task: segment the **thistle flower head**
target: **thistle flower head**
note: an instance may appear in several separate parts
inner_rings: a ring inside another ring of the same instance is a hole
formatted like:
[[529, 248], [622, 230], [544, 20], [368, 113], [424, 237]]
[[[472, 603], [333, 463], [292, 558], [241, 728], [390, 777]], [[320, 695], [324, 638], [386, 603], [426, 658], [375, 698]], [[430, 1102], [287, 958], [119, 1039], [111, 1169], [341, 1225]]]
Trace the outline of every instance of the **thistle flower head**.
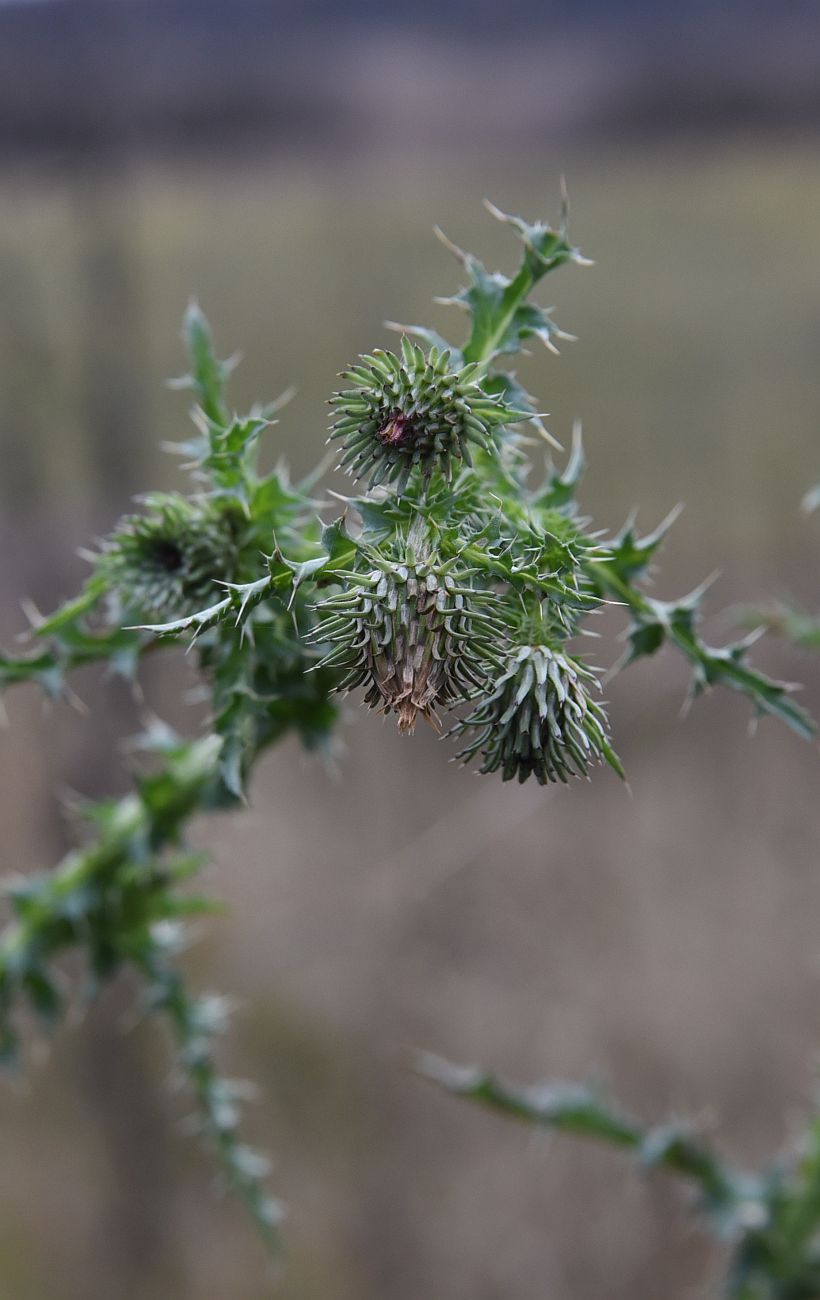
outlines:
[[389, 555], [372, 548], [362, 548], [362, 559], [370, 565], [366, 571], [343, 574], [344, 588], [319, 604], [319, 623], [313, 635], [314, 641], [333, 645], [323, 664], [334, 666], [343, 673], [338, 690], [365, 689], [365, 703], [385, 713], [396, 712], [400, 731], [412, 734], [419, 716], [439, 730], [438, 711], [486, 686], [486, 663], [501, 630], [489, 611], [486, 595], [473, 590], [453, 562], [441, 563], [425, 545], [401, 542]]
[[209, 503], [198, 503], [177, 495], [153, 495], [146, 500], [150, 510], [145, 514], [125, 517], [104, 544], [99, 563], [122, 607], [142, 618], [182, 617], [213, 601], [217, 595], [216, 581], [233, 578], [236, 558], [236, 541], [229, 517]]
[[474, 731], [475, 735], [458, 756], [467, 762], [480, 752], [483, 758], [482, 774], [500, 770], [504, 781], [517, 777], [521, 783], [534, 774], [539, 784], [566, 780], [571, 776], [586, 776], [592, 762], [606, 761], [622, 775], [620, 764], [609, 743], [607, 717], [600, 703], [592, 698], [591, 691], [600, 688], [596, 674], [578, 660], [542, 644], [527, 644], [510, 651], [504, 668], [488, 695], [480, 701], [474, 711], [454, 728], [457, 732]]
[[395, 482], [402, 493], [415, 466], [428, 480], [437, 464], [449, 480], [454, 462], [471, 464], [470, 445], [490, 449], [494, 428], [530, 418], [529, 412], [516, 410], [483, 390], [479, 383], [480, 367], [473, 363], [454, 370], [450, 352], [433, 347], [426, 356], [419, 346], [402, 337], [401, 357], [382, 349], [363, 357], [342, 375], [356, 386], [336, 393], [331, 401], [337, 413], [330, 437], [343, 443], [340, 464], [356, 478], [366, 478], [372, 487], [383, 482]]

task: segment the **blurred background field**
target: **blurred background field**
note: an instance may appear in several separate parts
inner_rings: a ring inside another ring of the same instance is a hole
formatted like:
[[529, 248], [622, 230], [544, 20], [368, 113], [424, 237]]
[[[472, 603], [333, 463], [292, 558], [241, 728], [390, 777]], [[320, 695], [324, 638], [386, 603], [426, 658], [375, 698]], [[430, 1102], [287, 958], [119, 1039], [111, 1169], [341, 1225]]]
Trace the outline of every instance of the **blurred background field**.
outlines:
[[[544, 292], [577, 341], [521, 365], [565, 445], [575, 416], [583, 420], [589, 461], [583, 507], [611, 530], [638, 504], [645, 529], [685, 501], [664, 553], [658, 594], [679, 595], [719, 567], [710, 608], [724, 610], [788, 593], [816, 609], [820, 524], [798, 512], [801, 494], [820, 477], [820, 28], [811, 5], [700, 5], [683, 22], [663, 6], [583, 4], [572, 17], [518, 3], [501, 20], [489, 9], [418, 10], [414, 24], [362, 5], [64, 3], [0, 7], [0, 644], [23, 631], [22, 596], [45, 610], [74, 590], [86, 569], [76, 550], [109, 528], [135, 493], [180, 482], [160, 443], [186, 436], [185, 398], [163, 384], [184, 367], [178, 322], [192, 292], [210, 315], [222, 353], [243, 352], [232, 390], [237, 408], [298, 386], [268, 445], [301, 475], [321, 457], [335, 373], [358, 352], [388, 342], [383, 319], [431, 323], [460, 335], [461, 319], [430, 300], [457, 288], [460, 270], [431, 235], [434, 222], [493, 266], [512, 267], [514, 243], [480, 208], [485, 194], [508, 210], [556, 218], [562, 172], [570, 185], [573, 236], [597, 266], [558, 272]], [[632, 1300], [685, 1300], [713, 1295], [720, 1265], [668, 1182], [645, 1179], [610, 1153], [533, 1135], [438, 1095], [404, 1068], [415, 1047], [489, 1064], [514, 1077], [600, 1079], [646, 1120], [677, 1112], [706, 1124], [739, 1163], [760, 1161], [793, 1133], [815, 1093], [820, 983], [817, 752], [769, 721], [749, 740], [746, 702], [716, 695], [680, 719], [687, 674], [671, 656], [616, 678], [607, 694], [632, 796], [609, 773], [567, 790], [510, 789], [457, 770], [432, 734], [409, 742], [350, 702], [345, 749], [327, 766], [289, 742], [262, 762], [246, 815], [199, 824], [197, 838], [214, 849], [210, 880], [231, 911], [205, 929], [189, 960], [199, 983], [232, 992], [241, 1006], [224, 1059], [261, 1083], [252, 1136], [275, 1154], [274, 1184], [288, 1203], [289, 1260], [277, 1293], [288, 1300]], [[177, 1132], [185, 1103], [167, 1087], [162, 1039], [134, 1021], [127, 980], [0, 1093], [0, 1297], [4, 1300], [256, 1300], [269, 1293], [260, 1251], [239, 1209], [211, 1195], [207, 1160]], [[144, 707], [190, 727], [186, 663], [172, 650], [146, 674], [144, 704], [89, 672], [75, 683], [88, 714], [13, 694], [0, 740], [3, 871], [32, 871], [56, 861], [72, 839], [57, 796], [124, 791], [128, 766], [117, 739], [136, 730]], [[762, 667], [806, 684], [805, 703], [820, 711], [820, 666], [773, 640], [759, 647]], [[734, 634], [725, 613], [709, 626], [715, 639]], [[620, 652], [614, 636], [600, 647], [606, 665]]]

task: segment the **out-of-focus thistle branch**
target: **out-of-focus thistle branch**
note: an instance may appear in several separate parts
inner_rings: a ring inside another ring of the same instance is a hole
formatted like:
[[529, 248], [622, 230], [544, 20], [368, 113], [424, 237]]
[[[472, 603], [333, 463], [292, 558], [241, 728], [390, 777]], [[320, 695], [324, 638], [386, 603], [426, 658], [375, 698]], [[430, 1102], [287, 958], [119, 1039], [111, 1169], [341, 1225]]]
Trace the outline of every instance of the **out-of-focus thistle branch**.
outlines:
[[192, 996], [179, 969], [167, 960], [161, 944], [156, 944], [135, 962], [146, 982], [145, 1003], [148, 1011], [165, 1015], [176, 1051], [177, 1067], [197, 1106], [190, 1126], [216, 1158], [225, 1190], [236, 1194], [243, 1202], [271, 1255], [281, 1250], [280, 1227], [283, 1215], [281, 1204], [268, 1193], [270, 1163], [267, 1157], [241, 1139], [241, 1124], [244, 1103], [256, 1093], [248, 1081], [223, 1077], [216, 1062], [216, 1042], [227, 1026], [231, 1008], [225, 998], [215, 994]]
[[626, 1115], [600, 1092], [577, 1085], [552, 1083], [521, 1087], [479, 1068], [458, 1066], [428, 1053], [417, 1059], [416, 1068], [422, 1075], [450, 1093], [537, 1128], [593, 1139], [629, 1152], [643, 1171], [661, 1169], [687, 1182], [697, 1193], [696, 1207], [715, 1235], [731, 1243], [732, 1256], [724, 1292], [732, 1300], [814, 1300], [820, 1293], [820, 1121], [812, 1122], [801, 1149], [758, 1175], [734, 1170], [688, 1127], [675, 1122], [647, 1128]]
[[481, 1068], [457, 1066], [437, 1056], [424, 1054], [415, 1062], [418, 1072], [450, 1093], [536, 1127], [594, 1139], [630, 1152], [642, 1169], [666, 1169], [697, 1188], [703, 1208], [719, 1218], [725, 1229], [738, 1213], [747, 1214], [757, 1197], [756, 1183], [746, 1175], [733, 1172], [698, 1137], [682, 1125], [671, 1123], [648, 1129], [627, 1116], [598, 1091], [576, 1084], [549, 1083], [530, 1086], [517, 1086]]
[[245, 1086], [220, 1076], [215, 1062], [214, 1039], [224, 1026], [224, 999], [191, 995], [177, 963], [184, 917], [214, 909], [211, 901], [184, 891], [188, 879], [202, 864], [202, 857], [186, 851], [180, 839], [186, 822], [201, 806], [207, 806], [219, 785], [219, 742], [215, 736], [193, 743], [178, 742], [163, 729], [156, 729], [151, 741], [162, 752], [159, 769], [137, 779], [135, 792], [113, 802], [92, 805], [85, 811], [95, 830], [86, 846], [74, 850], [49, 874], [25, 878], [7, 890], [13, 918], [0, 936], [0, 1057], [9, 1065], [18, 1053], [18, 1014], [27, 1005], [49, 1029], [59, 1021], [69, 1001], [60, 973], [63, 956], [72, 951], [84, 955], [89, 994], [106, 985], [123, 966], [135, 969], [146, 982], [145, 1006], [167, 1018], [175, 1042], [178, 1067], [189, 1086], [198, 1109], [197, 1128], [219, 1161], [227, 1185], [242, 1195], [270, 1248], [277, 1245], [278, 1208], [265, 1189], [265, 1160], [241, 1142], [238, 1131]]

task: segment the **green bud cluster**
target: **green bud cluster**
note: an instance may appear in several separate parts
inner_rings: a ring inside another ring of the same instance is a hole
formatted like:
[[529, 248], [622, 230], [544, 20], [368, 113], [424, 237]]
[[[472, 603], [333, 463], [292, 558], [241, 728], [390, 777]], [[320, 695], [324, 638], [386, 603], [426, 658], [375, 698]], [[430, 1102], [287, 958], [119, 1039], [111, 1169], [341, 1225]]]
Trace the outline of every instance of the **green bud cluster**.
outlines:
[[213, 600], [218, 591], [217, 582], [233, 579], [237, 555], [236, 515], [208, 500], [200, 501], [179, 496], [157, 494], [147, 498], [148, 514], [126, 516], [103, 544], [99, 565], [117, 599], [120, 608], [131, 618], [158, 619], [190, 614]]
[[605, 761], [622, 774], [609, 740], [607, 719], [603, 707], [591, 695], [601, 687], [596, 673], [578, 660], [545, 645], [521, 645], [509, 653], [503, 672], [497, 678], [489, 693], [482, 697], [472, 714], [456, 725], [456, 730], [476, 733], [458, 756], [467, 762], [480, 752], [483, 758], [481, 773], [500, 771], [504, 782], [516, 778], [522, 783], [534, 774], [539, 784], [565, 782], [572, 776], [587, 776], [592, 763]]
[[401, 357], [379, 349], [362, 358], [341, 375], [356, 386], [336, 393], [331, 400], [338, 413], [329, 439], [342, 441], [341, 467], [347, 469], [355, 479], [366, 478], [371, 486], [394, 481], [402, 494], [414, 469], [418, 468], [426, 480], [438, 466], [449, 481], [455, 464], [472, 464], [470, 445], [491, 451], [495, 428], [531, 418], [531, 413], [507, 405], [498, 397], [489, 395], [481, 387], [482, 366], [475, 362], [454, 369], [451, 352], [434, 346], [427, 354], [405, 336], [401, 343]]

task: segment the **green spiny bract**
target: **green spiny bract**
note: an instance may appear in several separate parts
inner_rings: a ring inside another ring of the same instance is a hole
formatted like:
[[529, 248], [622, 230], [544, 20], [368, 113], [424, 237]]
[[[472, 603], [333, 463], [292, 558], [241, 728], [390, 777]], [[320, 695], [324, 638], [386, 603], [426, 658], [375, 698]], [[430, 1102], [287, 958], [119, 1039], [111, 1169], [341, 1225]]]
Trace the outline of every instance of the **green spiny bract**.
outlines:
[[223, 503], [191, 499], [176, 495], [155, 494], [146, 498], [147, 514], [126, 516], [103, 544], [97, 568], [107, 581], [126, 619], [160, 619], [189, 614], [211, 602], [218, 593], [217, 582], [231, 581], [235, 576], [238, 552], [237, 535], [241, 520], [236, 511]]
[[332, 645], [322, 664], [342, 674], [338, 690], [365, 689], [364, 702], [384, 713], [396, 712], [400, 731], [412, 734], [419, 716], [439, 730], [439, 711], [486, 689], [488, 666], [503, 630], [493, 613], [489, 594], [473, 587], [470, 574], [457, 560], [442, 561], [433, 537], [419, 516], [407, 539], [399, 538], [387, 547], [359, 546], [358, 569], [335, 574], [342, 587], [318, 604], [319, 622], [311, 638]]
[[398, 493], [403, 492], [415, 468], [427, 481], [437, 466], [450, 480], [454, 464], [472, 464], [470, 445], [492, 452], [494, 430], [501, 426], [532, 418], [530, 412], [508, 406], [499, 396], [491, 396], [481, 388], [482, 365], [473, 363], [454, 368], [451, 352], [432, 346], [427, 356], [419, 346], [402, 337], [401, 356], [378, 349], [362, 358], [342, 375], [356, 386], [336, 393], [331, 400], [338, 414], [330, 438], [342, 440], [341, 468], [348, 469], [354, 478], [366, 478], [372, 487], [385, 482], [396, 483]]
[[606, 761], [622, 775], [621, 767], [609, 743], [607, 715], [591, 693], [601, 688], [596, 673], [579, 660], [542, 644], [519, 646], [509, 652], [502, 672], [471, 714], [456, 725], [455, 732], [476, 732], [458, 756], [466, 762], [480, 752], [483, 758], [481, 773], [500, 771], [504, 781], [516, 778], [522, 783], [534, 774], [539, 784], [566, 780], [572, 776], [587, 776], [592, 763]]

